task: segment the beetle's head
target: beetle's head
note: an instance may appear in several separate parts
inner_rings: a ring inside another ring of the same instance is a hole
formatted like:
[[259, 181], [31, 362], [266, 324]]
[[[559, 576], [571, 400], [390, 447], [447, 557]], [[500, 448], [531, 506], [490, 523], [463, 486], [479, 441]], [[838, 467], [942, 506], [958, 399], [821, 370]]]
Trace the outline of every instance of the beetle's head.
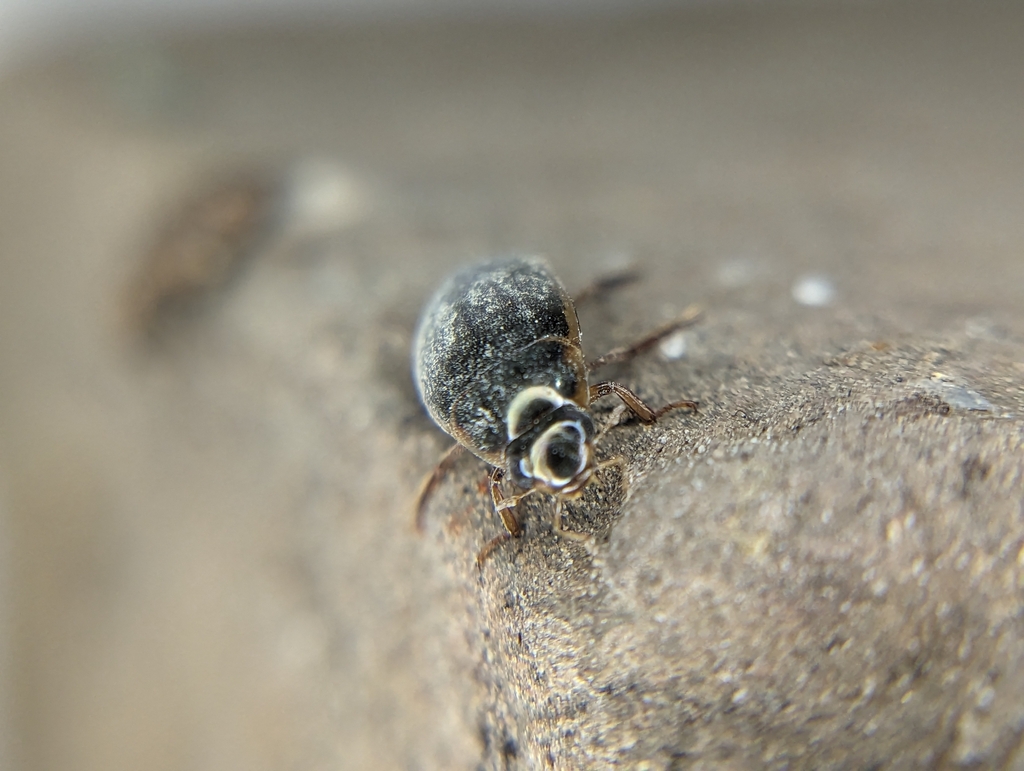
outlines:
[[513, 402], [509, 410], [508, 421], [510, 441], [506, 449], [506, 472], [518, 487], [525, 489], [537, 488], [567, 497], [577, 497], [588, 482], [595, 468], [593, 445], [595, 432], [592, 420], [579, 406], [548, 387], [533, 387], [523, 391]]

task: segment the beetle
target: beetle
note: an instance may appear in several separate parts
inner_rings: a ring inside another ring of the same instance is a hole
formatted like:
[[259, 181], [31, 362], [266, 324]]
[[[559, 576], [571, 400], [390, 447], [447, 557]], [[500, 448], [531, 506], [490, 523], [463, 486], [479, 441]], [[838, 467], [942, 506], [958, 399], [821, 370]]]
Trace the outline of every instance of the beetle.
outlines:
[[[670, 409], [698, 410], [696, 401], [678, 400], [654, 410], [629, 389], [610, 380], [590, 384], [588, 374], [597, 367], [631, 358], [676, 330], [695, 321], [700, 311], [692, 312], [656, 330], [630, 346], [619, 349], [588, 363], [583, 356], [579, 321], [573, 301], [544, 258], [518, 255], [463, 267], [445, 281], [425, 307], [415, 333], [412, 357], [413, 376], [421, 401], [436, 424], [457, 441], [422, 485], [417, 508], [417, 523], [421, 523], [427, 500], [461, 451], [467, 450], [493, 467], [488, 481], [493, 504], [508, 533], [495, 540], [522, 534], [513, 510], [521, 499], [538, 491], [556, 496], [555, 532], [573, 537], [578, 535], [562, 527], [562, 500], [578, 497], [599, 469], [622, 463], [621, 457], [598, 463], [595, 452], [596, 428], [588, 409], [595, 400], [614, 393], [643, 423], [653, 423]], [[519, 491], [506, 498], [501, 485], [506, 477]]]

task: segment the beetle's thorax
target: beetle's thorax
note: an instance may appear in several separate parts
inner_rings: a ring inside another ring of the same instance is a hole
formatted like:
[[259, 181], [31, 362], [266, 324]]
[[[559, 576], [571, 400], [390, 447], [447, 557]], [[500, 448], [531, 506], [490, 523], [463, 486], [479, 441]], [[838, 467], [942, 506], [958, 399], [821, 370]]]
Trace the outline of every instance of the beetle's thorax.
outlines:
[[523, 489], [541, 488], [550, 492], [572, 497], [578, 494], [589, 480], [595, 465], [593, 449], [594, 427], [592, 420], [583, 409], [548, 386], [532, 386], [519, 393], [509, 406], [507, 418], [509, 444], [506, 449], [506, 471], [515, 483]]

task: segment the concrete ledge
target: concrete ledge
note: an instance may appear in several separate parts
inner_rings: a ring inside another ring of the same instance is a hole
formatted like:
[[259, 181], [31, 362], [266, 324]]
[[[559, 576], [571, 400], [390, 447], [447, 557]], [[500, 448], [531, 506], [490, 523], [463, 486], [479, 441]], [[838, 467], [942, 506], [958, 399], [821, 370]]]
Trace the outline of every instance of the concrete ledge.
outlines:
[[[1021, 12], [1017, 4], [907, 5], [748, 8], [579, 24], [377, 27], [109, 45], [23, 72], [0, 85], [0, 391], [0, 461], [11, 542], [10, 595], [14, 761], [31, 768], [445, 769], [1022, 767], [1024, 303]], [[705, 321], [612, 375], [655, 404], [686, 396], [702, 403], [698, 416], [672, 415], [650, 429], [628, 421], [607, 433], [600, 451], [627, 459], [623, 477], [609, 471], [570, 512], [569, 525], [596, 538], [584, 545], [554, 536], [547, 501], [523, 504], [524, 535], [476, 569], [476, 553], [501, 527], [485, 507], [480, 464], [462, 461], [433, 498], [424, 535], [411, 526], [415, 487], [446, 446], [416, 402], [409, 377], [409, 339], [422, 301], [457, 263], [508, 250], [545, 252], [571, 288], [626, 260], [643, 266], [644, 279], [580, 310], [588, 354], [600, 354], [700, 302]], [[265, 216], [219, 218], [203, 190], [266, 207]], [[233, 196], [230, 180], [258, 180], [259, 197]], [[122, 310], [142, 287], [144, 310], [126, 320]]]

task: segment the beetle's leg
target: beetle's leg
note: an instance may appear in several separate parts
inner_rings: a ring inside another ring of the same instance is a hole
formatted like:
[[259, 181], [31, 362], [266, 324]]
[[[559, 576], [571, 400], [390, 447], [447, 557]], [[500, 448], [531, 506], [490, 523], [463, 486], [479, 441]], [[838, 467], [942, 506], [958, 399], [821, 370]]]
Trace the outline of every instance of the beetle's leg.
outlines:
[[629, 409], [644, 423], [653, 423], [660, 417], [673, 409], [684, 408], [696, 412], [699, 406], [696, 402], [688, 400], [681, 400], [670, 403], [656, 410], [652, 409], [639, 398], [634, 392], [622, 385], [611, 381], [602, 381], [591, 386], [589, 392], [589, 398], [591, 402], [610, 394], [618, 396]]
[[603, 470], [614, 466], [618, 467], [620, 471], [618, 485], [622, 492], [624, 501], [629, 497], [629, 480], [627, 474], [627, 462], [625, 457], [621, 455], [617, 455], [600, 462], [594, 469], [595, 474]]
[[488, 541], [478, 554], [476, 560], [478, 568], [482, 568], [483, 564], [504, 541], [521, 536], [522, 530], [515, 516], [515, 508], [520, 500], [536, 491], [532, 489], [506, 498], [501, 489], [501, 483], [504, 477], [504, 470], [500, 467], [495, 467], [490, 474], [489, 483], [494, 509], [501, 519], [506, 531]]
[[496, 551], [499, 546], [507, 541], [511, 540], [511, 535], [507, 532], [503, 532], [486, 543], [476, 557], [476, 564], [478, 569], [482, 570], [485, 561]]
[[623, 472], [623, 478], [622, 483], [625, 484], [625, 477], [624, 473], [626, 466], [626, 461], [623, 455], [616, 455], [601, 462], [596, 466], [593, 473], [596, 473], [610, 467], [615, 466], [619, 467]]
[[630, 360], [639, 354], [648, 350], [673, 333], [697, 322], [703, 313], [702, 307], [693, 305], [688, 308], [677, 318], [653, 330], [645, 336], [630, 345], [614, 349], [606, 354], [587, 363], [588, 372], [606, 365]]
[[617, 466], [620, 470], [619, 486], [623, 491], [625, 496], [628, 497], [629, 482], [626, 474], [627, 464], [625, 457], [621, 455], [616, 455], [597, 464], [593, 473], [596, 474], [607, 468]]
[[422, 532], [424, 527], [424, 521], [427, 505], [431, 496], [445, 476], [449, 473], [464, 450], [461, 444], [456, 444], [447, 450], [431, 473], [425, 477], [421, 485], [417, 500], [415, 515], [415, 524], [417, 531]]
[[553, 530], [557, 535], [566, 537], [572, 540], [582, 541], [591, 538], [589, 534], [569, 530], [564, 527], [564, 502], [560, 499], [556, 499], [553, 520]]
[[604, 420], [598, 429], [594, 440], [597, 444], [607, 432], [620, 424], [623, 416], [629, 410], [625, 404], [618, 404], [612, 411], [607, 420]]
[[520, 500], [536, 491], [532, 489], [506, 498], [500, 487], [504, 474], [504, 469], [495, 466], [490, 476], [490, 489], [495, 511], [501, 519], [510, 537], [519, 537], [521, 533], [521, 528], [515, 516], [515, 508]]
[[[592, 539], [592, 535], [566, 529], [564, 525], [564, 501], [560, 498], [556, 498], [553, 520], [553, 529], [555, 533], [573, 540], [582, 541]], [[623, 471], [620, 482], [621, 487], [626, 488], [628, 484], [624, 473], [626, 465], [625, 457], [617, 455], [598, 463], [593, 471], [595, 475], [605, 469], [616, 465]]]
[[574, 304], [578, 306], [607, 292], [638, 280], [641, 271], [635, 266], [631, 265], [598, 277], [578, 292], [573, 295]]

